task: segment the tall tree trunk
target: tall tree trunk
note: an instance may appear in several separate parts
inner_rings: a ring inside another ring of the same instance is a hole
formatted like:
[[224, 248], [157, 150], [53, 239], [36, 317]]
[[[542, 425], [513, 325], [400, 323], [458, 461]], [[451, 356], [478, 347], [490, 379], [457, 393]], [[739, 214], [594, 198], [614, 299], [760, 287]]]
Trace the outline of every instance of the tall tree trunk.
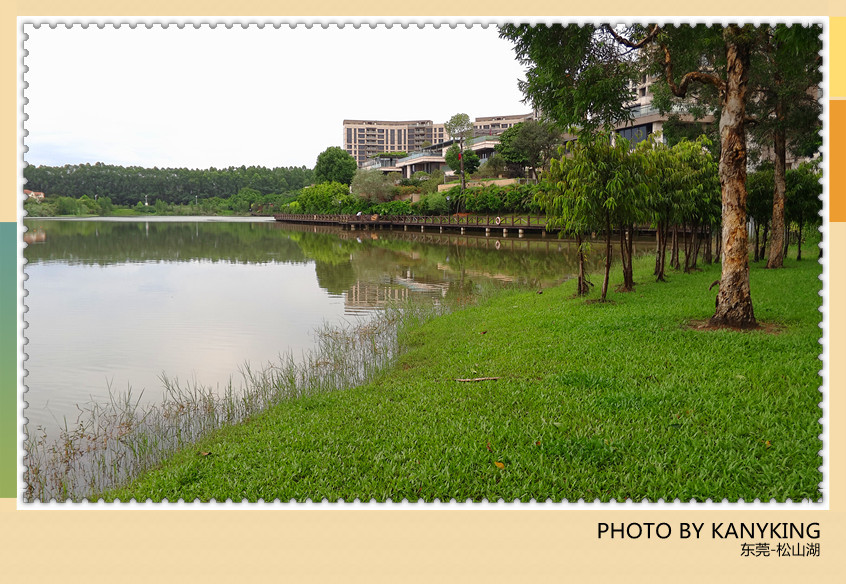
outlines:
[[665, 270], [668, 227], [666, 223], [659, 223], [660, 239], [660, 246], [658, 254], [659, 265], [656, 280], [659, 281], [665, 281]]
[[801, 217], [798, 221], [798, 233], [797, 238], [798, 248], [797, 257], [797, 261], [801, 260], [801, 252], [802, 230], [802, 222]]
[[724, 30], [727, 60], [725, 86], [723, 90], [720, 123], [721, 153], [719, 167], [722, 201], [722, 238], [723, 260], [715, 313], [710, 320], [711, 324], [747, 328], [757, 328], [751, 296], [749, 281], [749, 254], [746, 221], [746, 143], [744, 126], [750, 58], [750, 41], [738, 25], [730, 24]]
[[691, 267], [692, 245], [692, 241], [688, 234], [688, 226], [685, 222], [683, 225], [684, 247], [685, 259], [684, 272], [687, 273], [689, 272]]
[[697, 268], [698, 257], [701, 244], [701, 228], [698, 224], [693, 231], [694, 242], [693, 257], [692, 262], [691, 269]]
[[784, 255], [786, 256], [788, 255], [789, 247], [791, 236], [791, 230], [789, 224], [785, 229], [784, 251]]
[[756, 220], [755, 225], [755, 235], [754, 252], [754, 256], [753, 261], [758, 262], [760, 258], [759, 239], [760, 225]]
[[611, 226], [610, 215], [608, 211], [605, 212], [606, 242], [606, 257], [604, 278], [601, 293], [601, 301], [605, 302], [607, 293], [610, 275], [610, 271], [612, 258], [612, 230]]
[[632, 239], [630, 232], [631, 226], [621, 224], [619, 227], [620, 233], [621, 258], [623, 277], [623, 284], [620, 291], [633, 291], [632, 250], [630, 243]]
[[679, 262], [679, 225], [673, 225], [673, 250], [670, 256], [670, 267], [674, 269], [674, 270], [678, 270], [682, 266]]
[[588, 284], [586, 280], [585, 269], [585, 258], [582, 247], [582, 234], [578, 232], [577, 236], [578, 252], [577, 250], [578, 258], [578, 270], [577, 293], [578, 296], [585, 296], [588, 292]]
[[[785, 203], [786, 181], [785, 177], [786, 167], [786, 140], [784, 127], [779, 126], [774, 133], [774, 150], [775, 154], [774, 169], [774, 183], [773, 210], [771, 223], [773, 232], [771, 247], [767, 264], [767, 268], [782, 268], [786, 251], [782, 252], [784, 242], [782, 238], [784, 233], [785, 217]], [[776, 116], [780, 123], [784, 120], [783, 107], [780, 101], [776, 105]]]
[[763, 235], [762, 242], [760, 250], [761, 257], [764, 258], [766, 257], [767, 244], [769, 227], [769, 222], [765, 222], [763, 229]]
[[704, 255], [705, 261], [709, 265], [713, 263], [713, 256], [712, 243], [713, 235], [712, 226], [709, 224], [706, 228], [706, 242]]
[[662, 229], [661, 231], [662, 222], [658, 220], [656, 231], [656, 250], [655, 265], [653, 275], [658, 276], [660, 272], [660, 255], [662, 243]]

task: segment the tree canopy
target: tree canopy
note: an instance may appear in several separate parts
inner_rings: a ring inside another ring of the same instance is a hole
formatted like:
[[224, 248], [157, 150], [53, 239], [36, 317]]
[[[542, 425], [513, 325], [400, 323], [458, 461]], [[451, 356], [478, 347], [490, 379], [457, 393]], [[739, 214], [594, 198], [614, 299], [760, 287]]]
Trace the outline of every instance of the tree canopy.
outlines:
[[251, 166], [230, 167], [225, 169], [149, 168], [96, 163], [90, 164], [65, 165], [61, 167], [49, 166], [26, 166], [23, 172], [28, 190], [39, 191], [51, 195], [78, 198], [86, 195], [92, 198], [109, 197], [114, 205], [133, 205], [148, 198], [150, 203], [159, 200], [169, 204], [185, 204], [199, 202], [216, 197], [228, 198], [244, 188], [250, 188], [264, 195], [289, 193], [298, 190], [313, 182], [313, 171], [304, 167], [287, 167], [271, 168]]
[[555, 153], [560, 141], [560, 133], [555, 126], [547, 122], [541, 122], [530, 120], [516, 124], [502, 133], [496, 150], [507, 163], [530, 167], [535, 178], [537, 178], [539, 169], [544, 168]]
[[[722, 271], [713, 325], [752, 328], [757, 326], [749, 287], [746, 212], [747, 106], [753, 99], [750, 86], [751, 65], [765, 51], [766, 27], [739, 24], [663, 26], [656, 24], [622, 27], [605, 24], [600, 26], [584, 25], [551, 26], [507, 25], [500, 28], [500, 36], [513, 42], [517, 59], [527, 68], [526, 81], [520, 84], [526, 99], [555, 121], [566, 126], [579, 126], [584, 133], [603, 127], [610, 127], [632, 118], [630, 84], [646, 71], [659, 74], [659, 82], [652, 85], [675, 99], [691, 99], [702, 104], [707, 93], [716, 95], [719, 103], [720, 153], [719, 171], [722, 208]], [[787, 53], [801, 51], [803, 35], [779, 34]]]
[[328, 148], [319, 154], [316, 161], [314, 172], [314, 178], [316, 183], [329, 182], [337, 182], [343, 184], [350, 185], [357, 170], [357, 164], [354, 157], [340, 147], [333, 146]]

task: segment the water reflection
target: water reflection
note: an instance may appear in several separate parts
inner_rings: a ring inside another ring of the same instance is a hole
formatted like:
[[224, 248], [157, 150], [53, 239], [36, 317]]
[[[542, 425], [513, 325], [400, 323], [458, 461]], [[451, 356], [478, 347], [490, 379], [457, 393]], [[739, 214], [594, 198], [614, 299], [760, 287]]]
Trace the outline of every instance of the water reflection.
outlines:
[[[108, 388], [144, 390], [146, 400], [159, 401], [161, 394], [160, 373], [181, 379], [195, 378], [206, 385], [226, 385], [245, 360], [258, 366], [275, 361], [280, 353], [300, 354], [314, 343], [310, 333], [323, 323], [355, 319], [392, 302], [424, 297], [436, 302], [470, 294], [486, 281], [540, 287], [559, 284], [576, 271], [575, 244], [554, 238], [499, 238], [456, 234], [391, 231], [345, 231], [324, 227], [297, 227], [268, 221], [170, 220], [26, 220], [30, 241], [24, 252], [27, 292], [27, 414], [33, 424], [49, 426], [67, 416], [72, 423], [78, 403], [107, 397]], [[594, 253], [591, 269], [598, 269], [602, 258]], [[643, 252], [653, 244], [646, 242], [639, 246]]]

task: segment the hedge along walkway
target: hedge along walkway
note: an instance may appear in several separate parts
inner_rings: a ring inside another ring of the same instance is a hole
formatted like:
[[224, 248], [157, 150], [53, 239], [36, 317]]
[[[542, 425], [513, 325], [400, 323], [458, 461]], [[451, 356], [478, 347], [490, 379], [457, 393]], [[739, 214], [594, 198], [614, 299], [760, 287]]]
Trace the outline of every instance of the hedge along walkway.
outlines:
[[[652, 257], [636, 262], [634, 293], [609, 293], [610, 303], [590, 303], [573, 298], [574, 282], [541, 293], [505, 291], [480, 304], [430, 322], [403, 335], [407, 350], [394, 368], [370, 385], [285, 403], [241, 425], [221, 431], [122, 489], [108, 493], [105, 499], [170, 500], [426, 500], [658, 500], [819, 500], [821, 476], [820, 371], [820, 265], [814, 261], [788, 261], [783, 270], [766, 270], [753, 263], [751, 278], [756, 317], [769, 328], [755, 331], [697, 331], [686, 323], [712, 316], [715, 293], [708, 288], [719, 275], [718, 264], [693, 274], [670, 273], [668, 283], [652, 283]], [[490, 377], [498, 379], [464, 382], [456, 380]]]

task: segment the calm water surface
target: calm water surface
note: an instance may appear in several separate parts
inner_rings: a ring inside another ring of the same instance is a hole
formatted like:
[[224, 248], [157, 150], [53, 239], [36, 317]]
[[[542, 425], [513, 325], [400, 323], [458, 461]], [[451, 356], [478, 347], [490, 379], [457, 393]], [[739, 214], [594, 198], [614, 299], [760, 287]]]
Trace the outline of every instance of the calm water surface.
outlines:
[[24, 252], [26, 263], [26, 380], [29, 424], [50, 428], [66, 419], [72, 425], [82, 403], [108, 400], [109, 389], [118, 394], [128, 388], [148, 401], [161, 401], [161, 375], [211, 386], [240, 385], [239, 367], [247, 361], [256, 368], [275, 361], [290, 350], [296, 356], [314, 346], [313, 330], [325, 323], [353, 323], [392, 301], [423, 296], [438, 302], [449, 296], [470, 294], [488, 281], [541, 287], [558, 284], [575, 272], [575, 244], [549, 237], [535, 240], [392, 231], [347, 231], [284, 226], [273, 221], [167, 218], [140, 220], [133, 218], [108, 220], [26, 220], [28, 245]]

